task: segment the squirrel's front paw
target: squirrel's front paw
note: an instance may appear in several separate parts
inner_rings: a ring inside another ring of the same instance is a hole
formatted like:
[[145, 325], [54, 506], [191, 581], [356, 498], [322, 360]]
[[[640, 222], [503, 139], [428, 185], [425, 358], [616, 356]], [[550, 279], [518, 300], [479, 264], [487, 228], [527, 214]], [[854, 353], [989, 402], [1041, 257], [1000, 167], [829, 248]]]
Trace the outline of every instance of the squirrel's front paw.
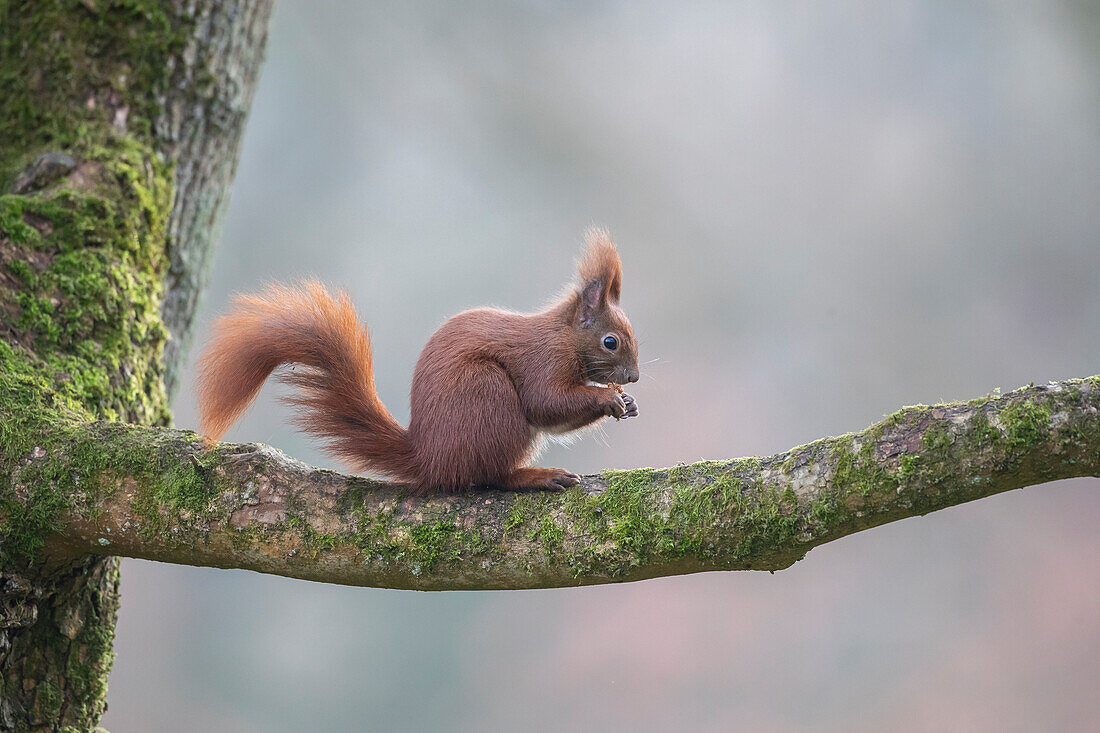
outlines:
[[622, 392], [621, 397], [624, 403], [626, 409], [623, 418], [637, 417], [639, 413], [637, 402], [634, 397], [628, 394]]
[[626, 415], [627, 407], [622, 395], [611, 389], [602, 405], [603, 415], [614, 418], [617, 420], [622, 418]]

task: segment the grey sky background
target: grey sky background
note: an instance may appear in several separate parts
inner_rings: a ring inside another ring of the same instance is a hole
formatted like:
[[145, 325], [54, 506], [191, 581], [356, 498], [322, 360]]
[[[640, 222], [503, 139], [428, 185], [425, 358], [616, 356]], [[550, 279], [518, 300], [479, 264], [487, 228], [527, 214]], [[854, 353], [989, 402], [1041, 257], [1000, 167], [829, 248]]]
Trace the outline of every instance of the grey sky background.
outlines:
[[[539, 462], [580, 471], [772, 453], [826, 435], [860, 429], [904, 404], [975, 397], [992, 389], [1100, 373], [1100, 11], [1093, 3], [900, 3], [323, 2], [281, 0], [198, 335], [234, 292], [313, 274], [350, 292], [373, 333], [378, 390], [398, 420], [406, 420], [412, 367], [426, 338], [447, 316], [478, 304], [537, 310], [570, 278], [583, 227], [596, 222], [612, 230], [624, 261], [623, 304], [641, 339], [640, 419], [612, 425], [570, 448], [552, 447]], [[781, 574], [712, 574], [575, 590], [434, 594], [337, 587], [252, 574], [124, 561], [122, 609], [105, 727], [115, 731], [492, 730], [527, 729], [754, 731], [1083, 730], [1100, 728], [1100, 496], [1096, 479], [1032, 488], [859, 534], [819, 549]], [[337, 468], [290, 427], [274, 386], [227, 438], [269, 443], [312, 463]], [[175, 404], [177, 426], [195, 428], [197, 419], [189, 376]]]

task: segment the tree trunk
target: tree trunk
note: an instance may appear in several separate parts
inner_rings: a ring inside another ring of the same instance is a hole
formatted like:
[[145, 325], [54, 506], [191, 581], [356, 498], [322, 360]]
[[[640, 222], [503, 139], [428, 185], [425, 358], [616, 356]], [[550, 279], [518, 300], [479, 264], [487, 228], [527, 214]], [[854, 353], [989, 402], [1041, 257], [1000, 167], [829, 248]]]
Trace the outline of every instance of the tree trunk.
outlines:
[[262, 59], [272, 0], [0, 0], [0, 453], [0, 517], [8, 521], [0, 533], [0, 730], [93, 730], [103, 712], [118, 602], [118, 560], [95, 556], [47, 566], [36, 551], [41, 541], [30, 528], [48, 530], [57, 519], [26, 499], [55, 491], [62, 502], [91, 490], [71, 474], [33, 470], [32, 462], [65, 438], [61, 425], [66, 419], [119, 421], [166, 426], [170, 418], [168, 406], [234, 172], [241, 135]]

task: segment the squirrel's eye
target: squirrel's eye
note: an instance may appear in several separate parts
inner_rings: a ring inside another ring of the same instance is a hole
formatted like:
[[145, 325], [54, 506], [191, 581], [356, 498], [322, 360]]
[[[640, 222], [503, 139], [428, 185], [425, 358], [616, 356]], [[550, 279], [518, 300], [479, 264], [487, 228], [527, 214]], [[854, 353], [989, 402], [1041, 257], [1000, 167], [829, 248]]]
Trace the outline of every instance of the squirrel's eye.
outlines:
[[607, 350], [613, 351], [617, 349], [618, 344], [618, 340], [612, 335], [607, 335], [603, 340], [603, 345]]

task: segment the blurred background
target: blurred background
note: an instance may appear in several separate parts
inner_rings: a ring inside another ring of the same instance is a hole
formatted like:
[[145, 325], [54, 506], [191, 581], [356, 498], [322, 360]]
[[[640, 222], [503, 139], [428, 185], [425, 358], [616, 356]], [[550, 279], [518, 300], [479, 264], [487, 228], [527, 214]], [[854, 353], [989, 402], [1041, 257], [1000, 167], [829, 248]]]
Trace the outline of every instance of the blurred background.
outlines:
[[[278, 0], [268, 54], [198, 335], [235, 292], [311, 274], [348, 289], [374, 334], [378, 391], [400, 421], [408, 417], [408, 389], [419, 348], [446, 317], [478, 304], [537, 310], [570, 278], [583, 227], [601, 223], [618, 239], [625, 269], [623, 304], [640, 337], [645, 376], [635, 390], [642, 416], [543, 455], [542, 463], [582, 471], [773, 453], [827, 435], [860, 429], [905, 404], [957, 399], [1100, 371], [1100, 15], [1094, 2], [899, 3], [376, 2]], [[1088, 479], [1034, 487], [868, 531], [812, 551], [806, 559], [780, 574], [718, 573], [593, 588], [523, 592], [429, 593], [338, 587], [253, 574], [127, 561], [106, 727], [114, 731], [731, 730], [1094, 730], [1100, 728], [1100, 480]], [[269, 443], [314, 464], [337, 467], [293, 431], [271, 385], [228, 439]], [[177, 426], [197, 427], [190, 372], [175, 405]]]

